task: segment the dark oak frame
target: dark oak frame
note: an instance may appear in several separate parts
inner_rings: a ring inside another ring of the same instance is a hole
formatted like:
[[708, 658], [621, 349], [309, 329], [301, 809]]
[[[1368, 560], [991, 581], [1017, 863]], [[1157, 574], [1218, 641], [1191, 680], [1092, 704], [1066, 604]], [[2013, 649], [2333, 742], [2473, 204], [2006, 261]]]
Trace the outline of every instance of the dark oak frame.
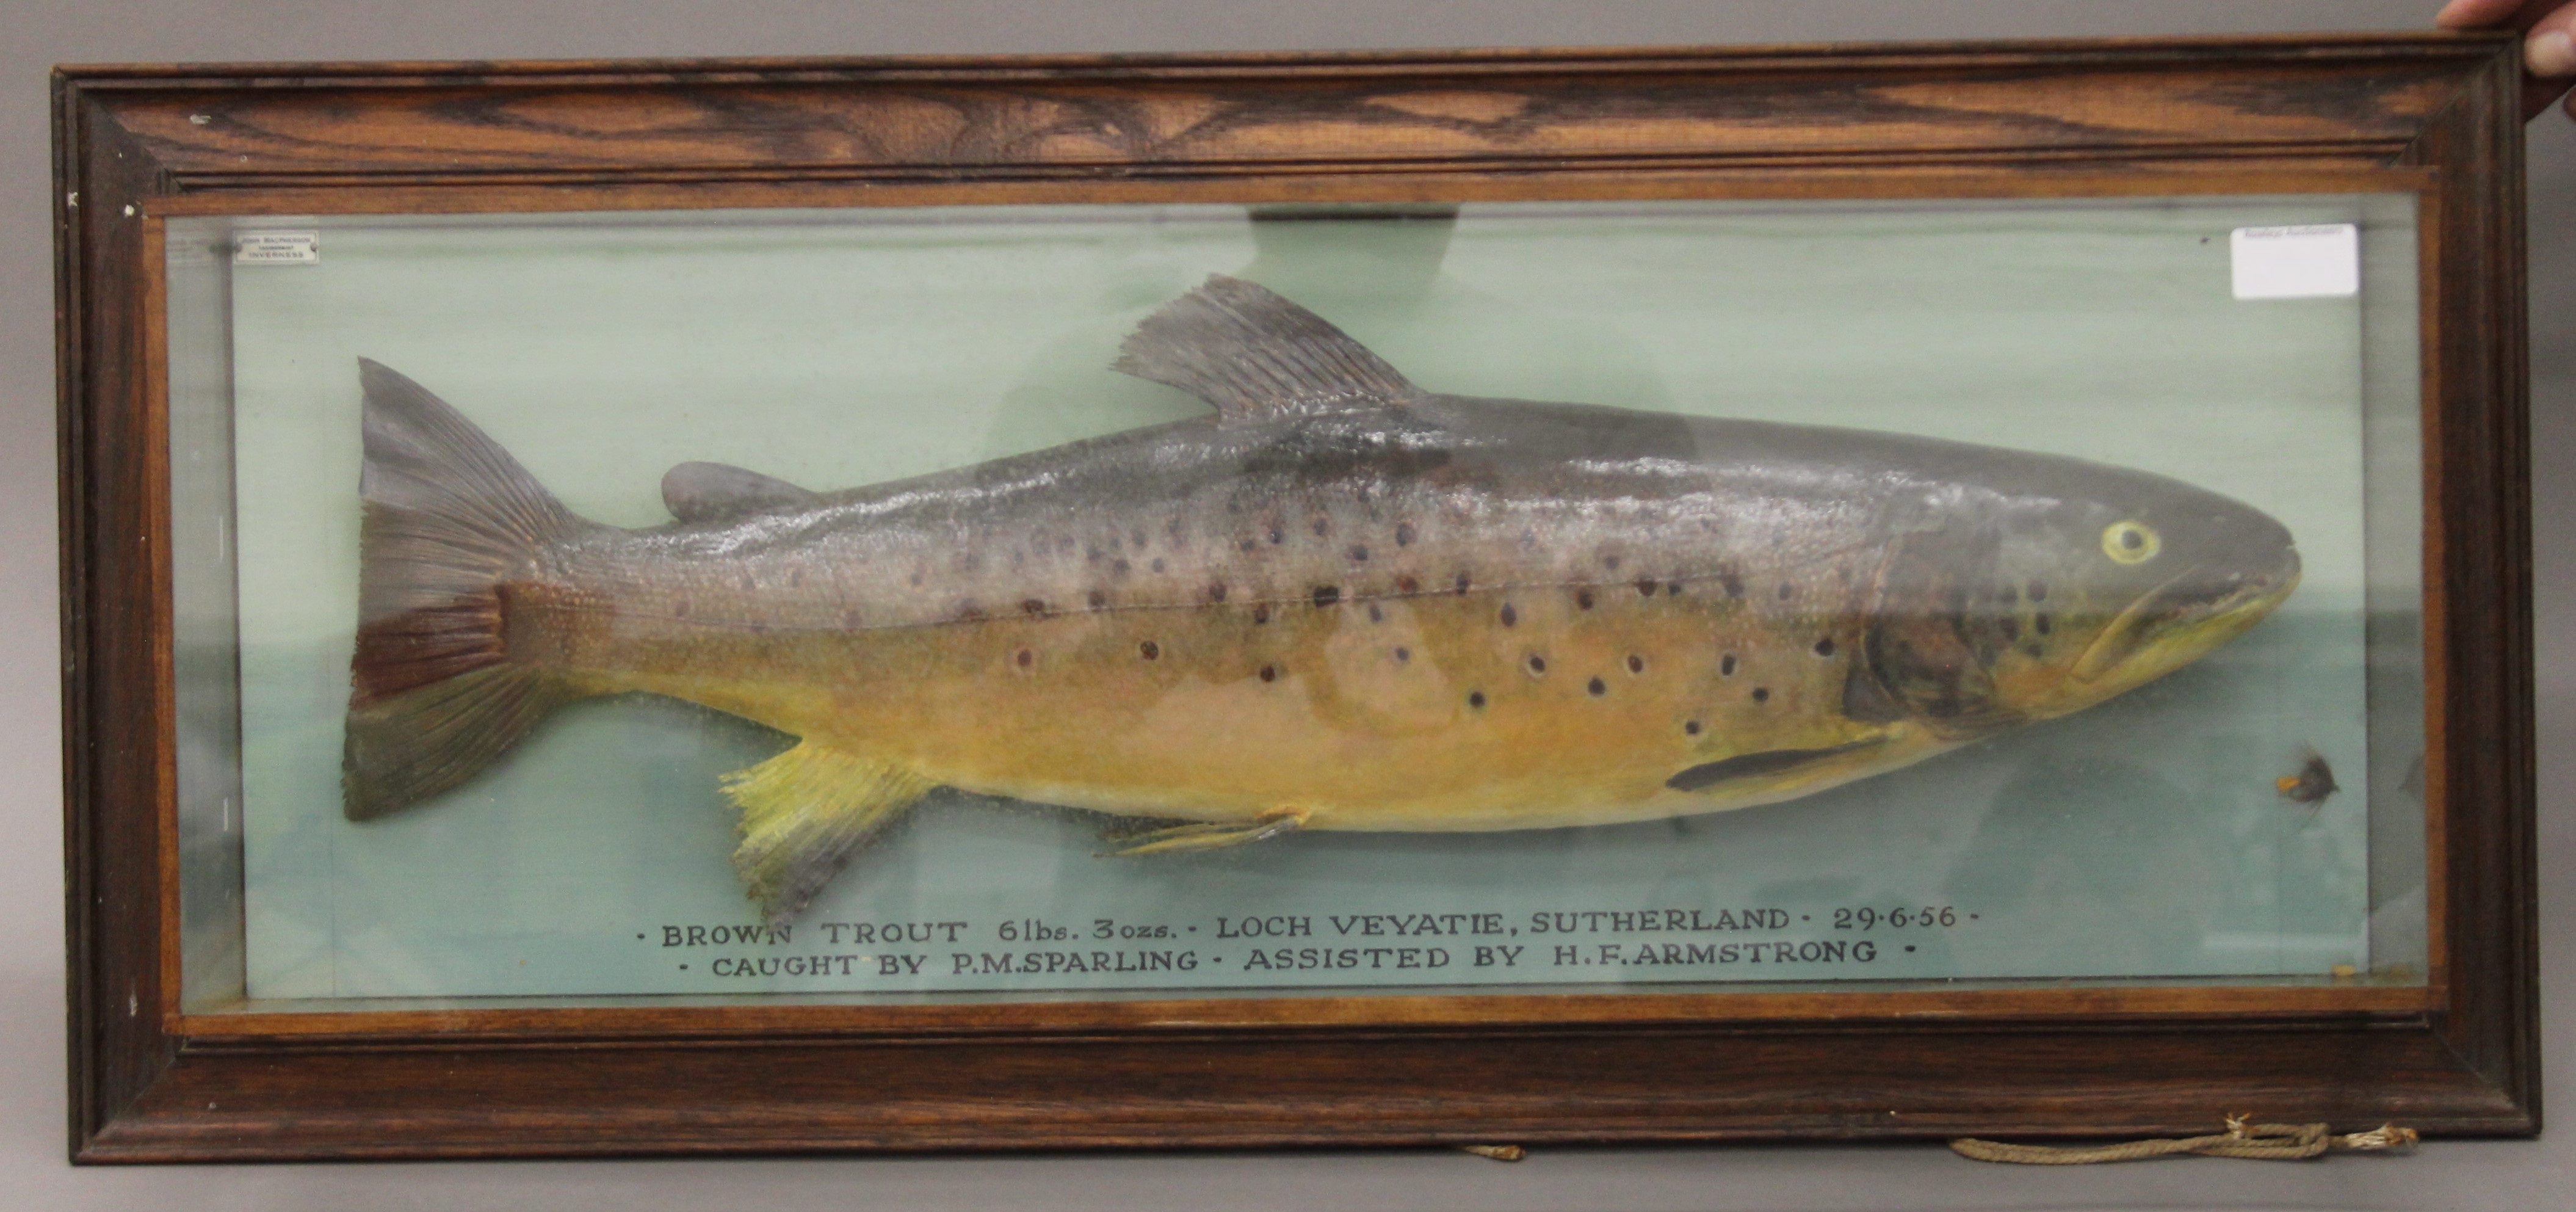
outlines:
[[[1123, 1146], [1250, 1146], [2203, 1132], [2223, 1112], [2482, 1136], [2539, 1128], [2519, 55], [2506, 36], [2395, 35], [2320, 39], [1264, 56], [74, 67], [54, 76], [72, 1157], [97, 1162]], [[1544, 197], [1991, 197], [2301, 190], [2414, 190], [2425, 212], [2427, 810], [2432, 961], [2426, 987], [2008, 988], [1957, 991], [1173, 1000], [997, 1005], [648, 1007], [201, 1015], [179, 1006], [170, 536], [160, 226], [167, 216], [1094, 201], [1436, 201]]]

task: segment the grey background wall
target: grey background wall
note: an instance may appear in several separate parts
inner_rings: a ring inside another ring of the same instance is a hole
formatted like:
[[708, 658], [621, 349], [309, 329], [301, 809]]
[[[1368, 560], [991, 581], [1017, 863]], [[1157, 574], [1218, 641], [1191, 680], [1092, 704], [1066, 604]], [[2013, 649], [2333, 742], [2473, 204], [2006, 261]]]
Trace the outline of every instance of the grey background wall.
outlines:
[[[1553, 1150], [1513, 1167], [1448, 1152], [73, 1169], [65, 1165], [54, 488], [46, 72], [52, 62], [1122, 51], [1825, 41], [2387, 29], [2423, 27], [2439, 0], [1444, 0], [1087, 0], [725, 0], [454, 0], [0, 0], [0, 1209], [172, 1208], [675, 1209], [730, 1207], [1146, 1209], [1161, 1208], [1636, 1208], [1671, 1209], [2576, 1208], [2576, 1131], [2539, 1142], [2436, 1142], [2409, 1159], [2345, 1158], [2314, 1164], [2184, 1161], [2072, 1170], [1983, 1167], [1928, 1147]], [[2550, 1108], [2575, 1115], [2576, 823], [2567, 812], [2576, 784], [2576, 544], [2576, 477], [2558, 473], [2576, 456], [2576, 125], [2555, 113], [2530, 128], [2545, 1007]]]

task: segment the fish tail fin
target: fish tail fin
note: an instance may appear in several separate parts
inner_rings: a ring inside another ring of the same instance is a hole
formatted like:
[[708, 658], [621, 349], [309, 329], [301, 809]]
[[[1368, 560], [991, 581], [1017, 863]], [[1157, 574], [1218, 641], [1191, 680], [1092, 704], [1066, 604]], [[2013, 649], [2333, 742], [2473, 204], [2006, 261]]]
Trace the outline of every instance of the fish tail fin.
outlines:
[[795, 915], [842, 869], [859, 846], [935, 785], [907, 769], [807, 740], [765, 761], [724, 777], [724, 791], [741, 812], [737, 831], [741, 839], [732, 861], [749, 894], [772, 922]]
[[544, 649], [543, 629], [513, 616], [513, 603], [556, 596], [536, 580], [542, 554], [566, 538], [595, 526], [570, 513], [503, 449], [466, 418], [415, 382], [377, 363], [362, 359], [364, 461], [361, 482], [359, 620], [344, 744], [342, 784], [345, 816], [356, 821], [386, 815], [466, 781], [527, 735], [544, 715], [582, 693], [528, 649]]

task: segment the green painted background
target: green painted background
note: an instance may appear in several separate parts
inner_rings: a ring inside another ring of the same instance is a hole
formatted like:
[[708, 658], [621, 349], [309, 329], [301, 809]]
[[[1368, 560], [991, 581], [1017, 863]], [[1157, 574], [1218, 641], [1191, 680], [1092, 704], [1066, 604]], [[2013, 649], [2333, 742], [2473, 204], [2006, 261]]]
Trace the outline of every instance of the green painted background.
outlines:
[[[2060, 205], [1471, 207], [1456, 221], [1249, 220], [1230, 208], [777, 213], [771, 216], [276, 222], [323, 232], [320, 264], [232, 270], [245, 942], [250, 995], [281, 998], [2028, 977], [2310, 975], [2370, 964], [2369, 813], [2420, 814], [2400, 779], [2364, 779], [2411, 756], [2365, 751], [2363, 613], [2364, 385], [2412, 415], [2411, 351], [2366, 348], [2356, 299], [2238, 303], [2228, 296], [2227, 232], [2249, 224], [2366, 221], [2365, 293], [2393, 333], [2413, 333], [2412, 221], [2401, 199], [2316, 198]], [[1144, 860], [1096, 858], [1103, 817], [940, 793], [853, 864], [778, 945], [666, 948], [666, 929], [754, 923], [726, 860], [734, 839], [715, 777], [784, 748], [786, 737], [681, 703], [637, 698], [577, 704], [486, 776], [423, 808], [362, 826], [340, 819], [336, 780], [354, 610], [359, 356], [380, 359], [454, 402], [581, 514], [624, 526], [663, 522], [657, 479], [675, 461], [730, 461], [816, 488], [846, 487], [1198, 413], [1197, 401], [1105, 370], [1132, 324], [1212, 271], [1252, 277], [1320, 311], [1431, 389], [1892, 429], [2080, 456], [2167, 473], [2256, 504], [2293, 529], [2308, 579], [2284, 611], [2202, 664], [2095, 710], [1804, 801], [1686, 820], [1517, 834], [1296, 836], [1235, 851]], [[1310, 916], [1313, 946], [1442, 946], [1445, 968], [1243, 973], [1253, 943], [1216, 938], [1219, 918]], [[1760, 943], [1867, 940], [1874, 960], [1679, 966], [1551, 962], [1556, 944]], [[1787, 929], [1693, 935], [1534, 936], [1536, 911], [1782, 909]], [[953, 954], [1193, 950], [1197, 968], [1138, 975], [956, 976]], [[1493, 913], [1518, 935], [1366, 939], [1335, 934], [1334, 914]], [[2331, 759], [2347, 789], [2315, 810], [2283, 803], [2270, 786], [2311, 744]], [[823, 923], [970, 922], [953, 945], [834, 944]], [[828, 977], [719, 977], [716, 961], [847, 955]], [[1834, 929], [1836, 910], [1951, 908], [1953, 927]], [[2383, 888], [2381, 965], [2405, 963], [2409, 901]], [[1004, 942], [999, 924], [1034, 919], [1073, 930], [1075, 943]], [[1518, 967], [1474, 964], [1477, 946], [1523, 946]], [[225, 485], [199, 477], [178, 498], [219, 509]], [[881, 975], [888, 954], [923, 957], [919, 974]], [[1164, 927], [1169, 939], [1118, 940], [1118, 926]], [[174, 223], [174, 245], [220, 233]]]

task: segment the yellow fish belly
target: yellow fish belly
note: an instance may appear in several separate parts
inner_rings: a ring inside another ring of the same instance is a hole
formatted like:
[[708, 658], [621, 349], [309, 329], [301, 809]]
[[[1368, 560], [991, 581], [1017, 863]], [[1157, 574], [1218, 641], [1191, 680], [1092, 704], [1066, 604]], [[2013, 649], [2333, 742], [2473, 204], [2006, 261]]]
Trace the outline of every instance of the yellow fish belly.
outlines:
[[[1128, 815], [1214, 822], [1291, 818], [1303, 829], [1423, 831], [1498, 830], [1632, 821], [1773, 802], [1916, 760], [1944, 746], [1911, 724], [1857, 724], [1840, 710], [1847, 662], [1835, 659], [1831, 620], [1786, 630], [1721, 594], [1638, 593], [1625, 585], [1584, 585], [1352, 600], [1124, 610], [700, 643], [689, 660], [621, 681], [621, 687], [675, 695], [758, 720], [837, 752], [863, 754], [934, 785]], [[1744, 755], [1784, 752], [1818, 756], [1705, 788], [1676, 789], [1676, 774]]]

